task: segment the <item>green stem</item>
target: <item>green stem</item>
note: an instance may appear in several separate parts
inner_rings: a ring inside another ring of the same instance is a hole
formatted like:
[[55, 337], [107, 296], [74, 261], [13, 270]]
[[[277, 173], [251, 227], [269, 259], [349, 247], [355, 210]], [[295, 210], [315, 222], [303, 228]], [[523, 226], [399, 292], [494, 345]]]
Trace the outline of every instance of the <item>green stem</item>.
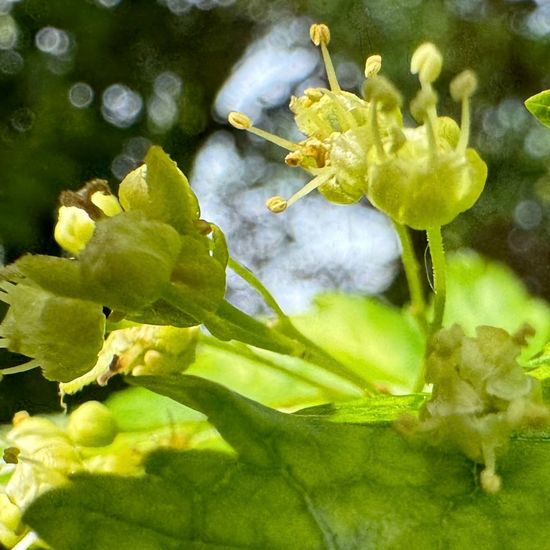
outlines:
[[279, 319], [280, 321], [289, 320], [288, 317], [281, 308], [274, 297], [258, 278], [247, 268], [235, 260], [230, 256], [228, 262], [228, 267], [232, 270], [257, 291], [262, 297], [268, 306], [272, 309]]
[[423, 391], [425, 384], [427, 356], [429, 352], [430, 340], [434, 333], [441, 328], [444, 314], [446, 297], [446, 267], [444, 247], [441, 231], [441, 227], [434, 227], [427, 230], [428, 243], [432, 260], [435, 299], [434, 302], [434, 315], [428, 332], [427, 345], [423, 364], [417, 376], [413, 391], [418, 393]]
[[341, 377], [353, 383], [362, 389], [365, 393], [370, 394], [378, 393], [376, 389], [373, 385], [341, 363], [299, 331], [284, 312], [270, 292], [256, 276], [252, 272], [230, 257], [229, 259], [228, 266], [260, 294], [267, 304], [274, 312], [277, 316], [279, 323], [275, 329], [279, 332], [304, 345], [306, 349], [301, 358], [309, 362], [314, 363], [328, 371]]
[[430, 329], [430, 334], [433, 334], [442, 327], [446, 297], [446, 268], [444, 246], [441, 231], [441, 227], [434, 227], [427, 230], [428, 241], [432, 263], [435, 299], [434, 306], [434, 314]]
[[410, 232], [406, 226], [394, 222], [394, 227], [400, 240], [402, 248], [402, 260], [409, 289], [411, 301], [411, 308], [413, 316], [417, 319], [422, 328], [426, 328], [426, 320], [425, 315], [426, 311], [426, 307], [420, 274], [421, 274], [420, 265], [415, 254]]
[[244, 344], [238, 342], [230, 343], [221, 341], [213, 337], [202, 334], [201, 341], [204, 345], [225, 351], [229, 353], [243, 357], [266, 366], [276, 371], [280, 372], [297, 380], [319, 389], [329, 397], [341, 397], [342, 393], [334, 390], [334, 389], [289, 368], [274, 362], [253, 351]]

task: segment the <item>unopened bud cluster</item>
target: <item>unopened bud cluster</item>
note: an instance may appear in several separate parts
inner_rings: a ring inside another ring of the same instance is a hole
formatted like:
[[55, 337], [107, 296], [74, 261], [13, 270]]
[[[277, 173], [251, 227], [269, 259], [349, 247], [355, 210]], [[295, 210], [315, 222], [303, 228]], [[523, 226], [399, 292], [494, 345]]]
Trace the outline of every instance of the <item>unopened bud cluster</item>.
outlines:
[[[0, 377], [40, 366], [48, 379], [64, 383], [85, 379], [95, 380], [88, 373], [106, 368], [101, 359], [105, 354], [106, 318], [105, 307], [112, 311], [110, 321], [124, 319], [146, 325], [161, 325], [156, 332], [146, 327], [139, 339], [140, 357], [146, 356], [139, 366], [132, 359], [132, 368], [122, 368], [122, 359], [115, 371], [158, 373], [177, 370], [172, 356], [161, 346], [160, 359], [152, 352], [174, 336], [165, 331], [184, 331], [178, 334], [187, 353], [192, 353], [196, 337], [188, 338], [188, 327], [196, 327], [221, 305], [225, 292], [225, 271], [228, 255], [223, 233], [216, 227], [201, 219], [198, 202], [185, 177], [170, 158], [158, 147], [152, 147], [146, 155], [145, 163], [127, 175], [120, 184], [118, 197], [113, 196], [104, 180], [93, 180], [78, 191], [66, 191], [60, 196], [61, 205], [54, 235], [58, 243], [71, 257], [27, 256], [0, 270], [0, 300], [10, 306], [0, 326], [0, 347], [30, 357], [26, 363], [0, 371]], [[246, 117], [236, 117], [235, 124], [247, 125]], [[184, 360], [180, 364], [180, 371], [190, 363]], [[180, 360], [183, 352], [173, 354]]]
[[433, 384], [432, 396], [421, 411], [417, 432], [424, 435], [431, 443], [458, 448], [472, 460], [485, 465], [480, 477], [481, 486], [488, 493], [499, 491], [502, 482], [496, 472], [496, 458], [506, 448], [511, 433], [520, 427], [541, 425], [548, 420], [548, 411], [543, 404], [540, 383], [525, 374], [517, 360], [526, 335], [532, 334], [527, 326], [513, 336], [499, 328], [483, 326], [477, 328], [475, 337], [468, 337], [457, 324], [447, 329], [440, 330], [432, 339], [428, 356], [426, 382]]

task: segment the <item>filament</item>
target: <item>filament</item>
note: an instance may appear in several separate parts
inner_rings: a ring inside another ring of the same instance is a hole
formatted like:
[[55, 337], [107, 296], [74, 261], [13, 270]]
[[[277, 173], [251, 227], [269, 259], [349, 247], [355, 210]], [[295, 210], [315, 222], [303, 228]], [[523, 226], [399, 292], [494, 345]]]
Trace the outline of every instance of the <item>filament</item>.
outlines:
[[470, 129], [470, 112], [469, 97], [465, 96], [462, 101], [461, 126], [461, 130], [458, 145], [457, 143], [456, 151], [461, 154], [464, 154], [468, 145]]
[[290, 151], [294, 151], [298, 149], [299, 145], [291, 141], [281, 137], [259, 128], [252, 126], [246, 130], [247, 131], [270, 142], [283, 148]]
[[377, 101], [373, 100], [371, 103], [370, 120], [373, 139], [379, 160], [384, 160], [386, 157], [386, 155], [382, 142], [379, 129], [377, 113]]
[[0, 375], [6, 375], [15, 374], [31, 370], [40, 366], [40, 361], [33, 359], [29, 361], [20, 365], [0, 370]]
[[341, 90], [340, 86], [338, 82], [333, 64], [326, 44], [322, 41], [320, 44], [323, 60], [328, 79], [329, 84], [330, 88], [333, 92], [340, 92]]
[[287, 207], [290, 206], [317, 188], [324, 183], [325, 183], [335, 174], [331, 171], [326, 171], [320, 174], [313, 179], [304, 186], [287, 200]]

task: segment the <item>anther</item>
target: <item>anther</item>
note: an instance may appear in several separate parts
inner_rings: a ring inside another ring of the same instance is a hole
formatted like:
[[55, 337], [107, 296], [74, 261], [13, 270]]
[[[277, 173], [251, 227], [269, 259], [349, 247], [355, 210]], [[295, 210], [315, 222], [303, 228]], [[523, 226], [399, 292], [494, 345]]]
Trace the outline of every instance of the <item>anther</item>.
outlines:
[[296, 150], [299, 146], [295, 143], [261, 129], [254, 127], [251, 118], [244, 114], [239, 112], [230, 112], [228, 116], [228, 122], [237, 129], [242, 130], [246, 130], [253, 134], [290, 151]]
[[436, 80], [441, 72], [443, 59], [441, 54], [434, 44], [427, 42], [419, 46], [415, 51], [411, 59], [410, 69], [412, 74], [418, 74], [421, 83], [430, 84]]
[[15, 428], [17, 426], [30, 417], [30, 415], [26, 410], [22, 410], [15, 413], [12, 419], [12, 424]]
[[382, 76], [380, 76], [374, 79], [367, 79], [363, 88], [363, 92], [366, 100], [370, 102], [375, 101], [379, 102], [382, 109], [385, 110], [391, 110], [400, 106], [402, 102], [402, 98], [400, 93], [390, 81]]
[[242, 113], [238, 112], [230, 112], [228, 116], [228, 121], [231, 125], [237, 129], [242, 130], [246, 130], [252, 128], [252, 120], [246, 115]]
[[323, 93], [317, 88], [308, 88], [304, 90], [304, 95], [313, 102], [317, 102], [318, 101], [323, 97]]
[[451, 81], [450, 88], [450, 92], [453, 99], [457, 102], [470, 97], [475, 93], [478, 84], [476, 74], [470, 70], [465, 70], [459, 74]]
[[8, 447], [4, 449], [3, 455], [3, 459], [6, 464], [18, 464], [19, 461], [20, 449], [16, 447]]
[[289, 153], [288, 153], [285, 158], [285, 162], [288, 166], [295, 167], [299, 166], [302, 163], [303, 159], [303, 154], [299, 151], [294, 151]]
[[266, 201], [266, 205], [269, 210], [274, 213], [280, 213], [287, 209], [287, 201], [282, 197], [278, 196], [274, 196]]
[[315, 46], [319, 46], [322, 44], [327, 45], [330, 41], [330, 31], [327, 25], [323, 24], [312, 24], [310, 28], [310, 37], [312, 41]]
[[372, 55], [367, 58], [365, 66], [365, 78], [372, 78], [376, 76], [380, 72], [381, 68], [382, 59], [380, 55]]

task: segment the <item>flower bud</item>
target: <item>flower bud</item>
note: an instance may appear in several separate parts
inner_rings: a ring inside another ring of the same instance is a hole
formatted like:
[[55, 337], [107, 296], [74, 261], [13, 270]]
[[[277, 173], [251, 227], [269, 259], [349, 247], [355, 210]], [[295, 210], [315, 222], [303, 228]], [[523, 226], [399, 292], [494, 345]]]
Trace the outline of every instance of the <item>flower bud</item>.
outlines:
[[83, 250], [93, 234], [95, 226], [95, 222], [90, 218], [86, 211], [75, 206], [60, 206], [58, 213], [58, 220], [54, 230], [54, 237], [57, 243], [64, 249], [74, 255], [78, 255]]
[[428, 83], [432, 83], [437, 79], [441, 72], [443, 59], [441, 54], [437, 48], [431, 43], [424, 43], [416, 49], [411, 59], [410, 69], [412, 74], [418, 74], [421, 82]]
[[448, 224], [459, 214], [472, 206], [482, 192], [487, 174], [487, 167], [476, 152], [469, 148], [464, 156], [451, 152], [437, 155], [431, 159], [428, 152], [416, 157], [409, 157], [407, 147], [402, 147], [396, 158], [371, 166], [369, 170], [367, 195], [373, 204], [397, 222], [415, 229], [422, 230]]
[[80, 446], [91, 447], [103, 447], [112, 443], [118, 431], [116, 423], [111, 412], [106, 406], [99, 402], [95, 401], [88, 401], [80, 406], [70, 414], [67, 429], [67, 433], [74, 443]]
[[476, 74], [470, 70], [465, 70], [455, 77], [451, 82], [450, 87], [450, 91], [452, 98], [456, 101], [460, 101], [473, 95], [477, 89], [478, 84]]
[[127, 312], [142, 309], [159, 298], [164, 288], [169, 282], [182, 246], [181, 238], [173, 227], [165, 223], [149, 220], [140, 212], [125, 212], [116, 216], [98, 221], [92, 238], [79, 257], [82, 276], [94, 300], [114, 309]]

